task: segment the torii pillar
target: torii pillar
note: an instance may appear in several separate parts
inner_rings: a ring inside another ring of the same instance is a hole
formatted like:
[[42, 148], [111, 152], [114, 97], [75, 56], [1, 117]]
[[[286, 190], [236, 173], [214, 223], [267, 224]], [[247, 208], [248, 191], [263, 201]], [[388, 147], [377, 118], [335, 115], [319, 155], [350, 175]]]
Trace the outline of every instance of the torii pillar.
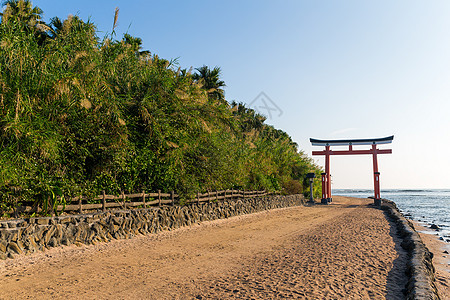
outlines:
[[[375, 205], [379, 206], [381, 205], [379, 173], [377, 155], [380, 154], [391, 154], [393, 149], [378, 149], [377, 144], [385, 144], [392, 143], [394, 136], [385, 137], [385, 138], [365, 139], [333, 140], [326, 140], [310, 139], [313, 146], [325, 146], [325, 150], [321, 151], [313, 151], [311, 155], [325, 155], [325, 173], [322, 173], [322, 203], [327, 203], [332, 201], [331, 190], [330, 158], [331, 155], [372, 155], [373, 159], [374, 185], [374, 201]], [[352, 145], [372, 145], [371, 150], [354, 150]], [[335, 151], [331, 150], [331, 146], [344, 146], [348, 145], [349, 149], [347, 150], [341, 150]]]

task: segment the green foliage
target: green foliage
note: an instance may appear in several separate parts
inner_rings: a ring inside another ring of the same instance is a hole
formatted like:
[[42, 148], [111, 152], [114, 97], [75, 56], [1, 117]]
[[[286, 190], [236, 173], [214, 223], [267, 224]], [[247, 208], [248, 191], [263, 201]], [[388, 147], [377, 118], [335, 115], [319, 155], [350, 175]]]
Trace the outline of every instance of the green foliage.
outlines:
[[290, 180], [284, 184], [284, 192], [287, 194], [299, 194], [303, 193], [303, 188], [301, 183], [297, 180]]
[[198, 191], [233, 188], [279, 190], [293, 180], [304, 182], [305, 174], [312, 170], [320, 171], [310, 158], [300, 151], [287, 134], [264, 123], [265, 118], [242, 104], [226, 102], [222, 88], [225, 84], [220, 79], [220, 69], [203, 66], [193, 75], [187, 70], [176, 67], [176, 61], [168, 61], [141, 49], [142, 40], [127, 34], [119, 41], [108, 37], [98, 39], [94, 24], [82, 20], [77, 16], [70, 16], [65, 20], [53, 17], [49, 26], [39, 19], [43, 12], [28, 1], [6, 1], [0, 25], [0, 166], [0, 212], [5, 211], [19, 201], [30, 201], [50, 209], [58, 204], [64, 204], [65, 199], [83, 194], [98, 195], [102, 190], [111, 193], [164, 190], [174, 190], [187, 199]]

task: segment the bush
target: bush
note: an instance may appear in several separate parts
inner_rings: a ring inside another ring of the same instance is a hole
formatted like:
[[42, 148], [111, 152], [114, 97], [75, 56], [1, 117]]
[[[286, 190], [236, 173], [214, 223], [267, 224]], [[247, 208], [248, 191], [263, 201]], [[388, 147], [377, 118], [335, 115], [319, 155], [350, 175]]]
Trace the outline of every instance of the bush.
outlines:
[[297, 180], [290, 180], [284, 184], [284, 189], [283, 189], [285, 194], [299, 194], [303, 193], [303, 188], [301, 183]]

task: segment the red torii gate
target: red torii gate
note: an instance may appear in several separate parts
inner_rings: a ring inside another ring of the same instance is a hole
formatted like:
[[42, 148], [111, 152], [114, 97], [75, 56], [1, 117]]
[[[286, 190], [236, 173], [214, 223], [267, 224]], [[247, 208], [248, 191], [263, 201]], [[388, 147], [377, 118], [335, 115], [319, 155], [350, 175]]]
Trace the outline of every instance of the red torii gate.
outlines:
[[[385, 138], [365, 139], [332, 140], [322, 140], [310, 138], [310, 141], [313, 146], [325, 146], [325, 150], [321, 151], [313, 151], [311, 155], [325, 155], [325, 173], [322, 173], [322, 203], [327, 203], [332, 200], [331, 195], [330, 161], [330, 155], [373, 155], [374, 187], [374, 203], [377, 205], [381, 205], [380, 190], [378, 165], [377, 154], [391, 154], [393, 149], [377, 149], [377, 144], [385, 144], [392, 143], [394, 137], [393, 135]], [[371, 150], [353, 150], [352, 145], [372, 145]], [[349, 150], [342, 150], [334, 151], [329, 148], [332, 146], [349, 146]]]

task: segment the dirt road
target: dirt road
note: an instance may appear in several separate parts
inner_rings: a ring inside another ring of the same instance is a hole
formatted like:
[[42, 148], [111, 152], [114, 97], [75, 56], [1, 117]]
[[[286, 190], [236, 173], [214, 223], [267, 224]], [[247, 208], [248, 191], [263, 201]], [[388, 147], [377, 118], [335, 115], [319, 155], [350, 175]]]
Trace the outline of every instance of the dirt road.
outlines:
[[58, 248], [16, 259], [0, 262], [0, 299], [36, 299], [57, 298], [80, 299], [263, 299], [297, 298], [304, 299], [403, 299], [402, 288], [405, 282], [404, 270], [405, 254], [401, 249], [393, 231], [382, 211], [369, 206], [370, 200], [335, 197], [333, 205], [279, 209], [250, 215], [215, 221], [163, 233], [90, 246]]

